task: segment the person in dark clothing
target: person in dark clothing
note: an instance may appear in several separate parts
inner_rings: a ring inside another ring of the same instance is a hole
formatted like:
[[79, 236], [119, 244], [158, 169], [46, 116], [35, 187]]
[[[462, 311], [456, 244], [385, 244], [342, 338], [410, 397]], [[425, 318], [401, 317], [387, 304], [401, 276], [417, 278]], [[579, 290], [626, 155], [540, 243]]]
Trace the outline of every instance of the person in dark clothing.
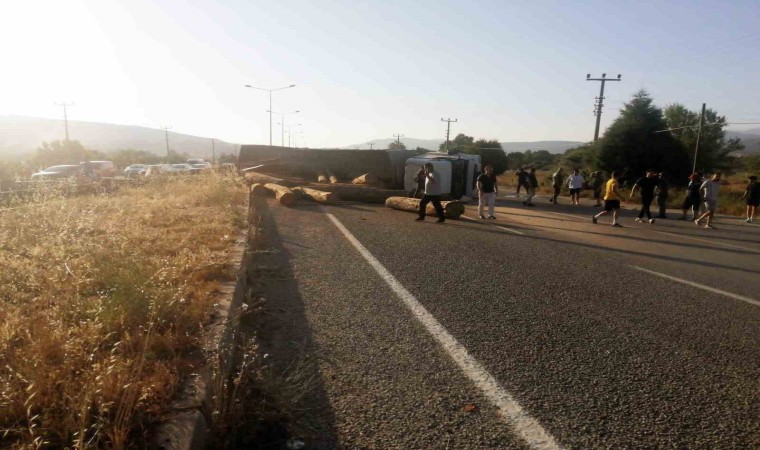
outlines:
[[424, 195], [425, 185], [425, 172], [424, 167], [419, 170], [415, 176], [416, 188], [413, 192], [412, 198], [420, 198]]
[[539, 185], [535, 172], [536, 172], [536, 168], [531, 168], [527, 178], [528, 185], [526, 186], [527, 196], [526, 201], [523, 202], [523, 205], [528, 206], [536, 206], [532, 203], [532, 199], [535, 195], [537, 189]]
[[659, 209], [659, 214], [656, 218], [667, 219], [666, 208], [667, 210], [667, 202], [669, 194], [669, 184], [665, 176], [664, 172], [660, 172], [658, 178], [658, 182], [655, 190], [655, 194], [657, 202]]
[[591, 179], [590, 186], [593, 191], [594, 198], [596, 201], [595, 207], [599, 207], [602, 206], [601, 199], [602, 195], [602, 191], [605, 186], [604, 180], [601, 171], [596, 171], [591, 174]]
[[481, 174], [477, 179], [476, 183], [479, 200], [478, 210], [480, 219], [486, 219], [483, 208], [488, 207], [488, 219], [497, 219], [494, 215], [495, 203], [496, 197], [498, 193], [498, 184], [497, 179], [493, 172], [493, 168], [490, 164], [484, 167], [485, 173]]
[[527, 194], [529, 187], [529, 175], [525, 168], [520, 168], [517, 173], [518, 179], [517, 194], [519, 195], [521, 187], [524, 187]]
[[693, 173], [689, 178], [689, 183], [687, 187], [686, 195], [682, 207], [682, 215], [678, 220], [686, 220], [687, 210], [692, 209], [692, 220], [696, 219], [699, 216], [701, 199], [700, 191], [701, 181], [701, 177], [699, 173]]
[[414, 220], [421, 221], [425, 221], [426, 211], [428, 203], [433, 203], [438, 218], [437, 223], [445, 223], [444, 211], [441, 202], [442, 185], [441, 184], [441, 177], [439, 173], [435, 171], [432, 163], [426, 163], [424, 167], [425, 183], [425, 193], [420, 202], [419, 213], [419, 217]]
[[636, 221], [641, 222], [645, 213], [650, 224], [653, 224], [655, 221], [650, 212], [650, 208], [655, 196], [654, 192], [658, 182], [656, 174], [653, 170], [647, 170], [645, 177], [638, 179], [632, 188], [630, 196], [633, 197], [634, 193], [636, 192], [637, 188], [641, 190], [641, 199], [642, 207]]
[[749, 182], [745, 191], [741, 198], [747, 198], [746, 223], [753, 223], [754, 216], [760, 203], [760, 184], [757, 180], [757, 177], [753, 175], [749, 177]]

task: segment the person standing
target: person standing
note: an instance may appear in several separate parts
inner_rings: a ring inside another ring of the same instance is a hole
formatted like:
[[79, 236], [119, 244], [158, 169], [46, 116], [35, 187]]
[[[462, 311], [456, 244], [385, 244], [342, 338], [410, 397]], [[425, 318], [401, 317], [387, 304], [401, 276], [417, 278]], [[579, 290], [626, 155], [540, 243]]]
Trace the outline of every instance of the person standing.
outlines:
[[420, 198], [424, 195], [425, 185], [425, 170], [423, 165], [419, 170], [415, 176], [416, 188], [413, 192], [412, 198], [416, 198]]
[[580, 194], [584, 184], [585, 180], [583, 176], [580, 173], [579, 169], [575, 168], [572, 174], [568, 177], [567, 184], [570, 190], [571, 200], [573, 205], [580, 205]]
[[635, 220], [642, 223], [642, 219], [645, 213], [649, 223], [652, 224], [656, 221], [652, 218], [650, 208], [655, 196], [655, 190], [657, 183], [656, 173], [651, 169], [646, 171], [645, 177], [639, 178], [632, 188], [630, 196], [633, 197], [638, 187], [641, 192], [641, 202], [642, 206], [637, 219]]
[[493, 172], [493, 168], [490, 164], [484, 167], [484, 173], [477, 178], [477, 189], [479, 197], [478, 211], [480, 219], [485, 219], [484, 210], [487, 204], [488, 210], [488, 219], [497, 219], [494, 215], [495, 201], [498, 194], [498, 186], [497, 179]]
[[749, 182], [746, 189], [741, 198], [744, 199], [746, 196], [747, 198], [746, 223], [753, 223], [754, 216], [760, 203], [760, 184], [757, 180], [757, 177], [753, 175], [749, 177]]
[[561, 191], [562, 184], [564, 180], [564, 176], [562, 168], [558, 168], [556, 172], [552, 174], [552, 179], [553, 195], [549, 202], [557, 204], [557, 199]]
[[527, 188], [526, 186], [527, 196], [526, 201], [523, 202], [523, 205], [528, 206], [537, 206], [532, 203], [532, 198], [535, 196], [536, 190], [538, 187], [538, 181], [536, 175], [536, 171], [535, 167], [532, 167], [527, 177]]
[[658, 177], [658, 181], [655, 190], [655, 195], [659, 209], [659, 213], [657, 217], [663, 219], [667, 219], [667, 213], [666, 215], [667, 206], [667, 202], [669, 195], [669, 184], [665, 176], [665, 172], [660, 172]]
[[596, 202], [595, 207], [599, 207], [603, 205], [601, 203], [602, 191], [604, 187], [604, 182], [601, 171], [597, 171], [592, 173], [591, 178], [591, 188], [593, 191], [594, 198]]
[[592, 216], [592, 223], [596, 224], [599, 217], [612, 211], [613, 215], [612, 226], [617, 227], [623, 226], [618, 223], [618, 218], [620, 207], [620, 202], [623, 198], [623, 197], [619, 190], [620, 188], [618, 180], [618, 171], [612, 171], [610, 180], [608, 180], [605, 186], [604, 203], [604, 210], [597, 214]]
[[692, 209], [692, 221], [696, 219], [699, 213], [700, 195], [700, 190], [701, 182], [699, 173], [693, 173], [689, 178], [689, 182], [687, 187], [686, 194], [682, 207], [682, 215], [678, 220], [686, 220], [687, 210]]
[[432, 202], [438, 218], [437, 223], [445, 223], [444, 212], [441, 202], [441, 194], [442, 190], [440, 174], [435, 170], [432, 163], [425, 163], [424, 167], [425, 183], [424, 192], [425, 192], [420, 201], [419, 216], [415, 221], [424, 221], [426, 214], [426, 208], [428, 204]]
[[528, 191], [528, 173], [525, 169], [521, 167], [518, 171], [517, 174], [518, 181], [517, 192], [518, 197], [520, 192], [521, 186], [525, 188], [526, 194]]
[[721, 173], [717, 172], [713, 176], [711, 180], [708, 180], [703, 183], [700, 188], [704, 195], [704, 204], [707, 211], [697, 219], [693, 221], [698, 227], [702, 220], [706, 218], [707, 222], [706, 223], [705, 228], [714, 228], [712, 225], [712, 220], [717, 209], [718, 196], [720, 185]]

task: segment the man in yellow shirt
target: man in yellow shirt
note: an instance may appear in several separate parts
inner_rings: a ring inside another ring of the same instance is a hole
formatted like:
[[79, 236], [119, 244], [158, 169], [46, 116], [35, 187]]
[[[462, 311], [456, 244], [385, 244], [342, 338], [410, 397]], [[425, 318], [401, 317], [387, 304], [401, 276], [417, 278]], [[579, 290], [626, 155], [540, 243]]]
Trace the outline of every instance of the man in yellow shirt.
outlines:
[[620, 201], [625, 199], [619, 191], [618, 172], [614, 170], [611, 175], [611, 179], [605, 184], [604, 206], [604, 210], [597, 214], [592, 216], [592, 221], [595, 225], [599, 217], [606, 214], [612, 210], [613, 215], [612, 227], [622, 227], [618, 222], [618, 216], [620, 208]]

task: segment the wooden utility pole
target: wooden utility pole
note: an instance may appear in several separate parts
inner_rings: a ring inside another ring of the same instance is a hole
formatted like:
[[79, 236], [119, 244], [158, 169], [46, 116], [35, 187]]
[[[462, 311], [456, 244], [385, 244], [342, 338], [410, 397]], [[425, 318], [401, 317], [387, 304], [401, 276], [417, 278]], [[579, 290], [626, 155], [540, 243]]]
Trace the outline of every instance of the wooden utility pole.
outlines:
[[165, 126], [160, 128], [165, 131], [165, 138], [167, 157], [167, 163], [170, 157], [169, 143], [169, 139], [168, 130], [172, 129], [172, 127], [170, 126]]
[[445, 119], [441, 118], [441, 121], [446, 122], [447, 122], [446, 143], [446, 150], [447, 154], [449, 154], [450, 130], [450, 124], [453, 122], [458, 122], [458, 119], [449, 119], [451, 118]]
[[701, 134], [702, 128], [704, 124], [706, 107], [706, 103], [703, 103], [702, 106], [700, 120], [695, 148], [695, 151], [692, 174], [696, 172], [697, 161], [697, 157], [699, 149]]
[[587, 81], [601, 81], [600, 93], [598, 98], [597, 96], [596, 99], [594, 111], [594, 115], [596, 115], [596, 122], [594, 136], [594, 141], [598, 140], [600, 125], [600, 121], [602, 113], [604, 96], [604, 92], [605, 82], [610, 81], [621, 81], [621, 76], [619, 73], [616, 78], [606, 78], [606, 73], [602, 73], [602, 78], [596, 78], [592, 79], [590, 74], [587, 74]]
[[211, 139], [212, 149], [212, 164], [216, 163], [215, 162], [215, 139], [213, 138]]
[[67, 107], [70, 106], [74, 105], [74, 103], [68, 102], [63, 102], [61, 103], [56, 103], [57, 106], [61, 106], [63, 109], [64, 114], [65, 136], [65, 141], [69, 143], [69, 131], [68, 124], [67, 111]]

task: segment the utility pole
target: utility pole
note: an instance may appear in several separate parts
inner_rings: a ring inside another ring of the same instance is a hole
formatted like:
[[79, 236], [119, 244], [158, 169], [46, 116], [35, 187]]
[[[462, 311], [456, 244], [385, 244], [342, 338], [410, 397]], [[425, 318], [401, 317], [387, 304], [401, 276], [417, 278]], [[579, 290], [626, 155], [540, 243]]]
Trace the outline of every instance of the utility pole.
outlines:
[[700, 142], [702, 128], [704, 124], [706, 107], [706, 103], [703, 103], [702, 106], [699, 126], [698, 129], [698, 133], [696, 143], [692, 174], [696, 172], [697, 158]]
[[167, 162], [168, 162], [170, 157], [169, 146], [169, 139], [168, 130], [173, 128], [170, 126], [165, 126], [161, 127], [165, 132], [166, 151], [167, 153]]
[[621, 81], [621, 76], [619, 73], [616, 78], [606, 78], [606, 73], [602, 73], [602, 78], [594, 78], [592, 79], [590, 74], [587, 74], [587, 81], [600, 81], [601, 83], [600, 92], [599, 97], [596, 97], [595, 107], [594, 111], [594, 115], [596, 115], [596, 123], [594, 135], [594, 141], [598, 140], [600, 126], [600, 122], [602, 113], [604, 96], [604, 92], [605, 82], [610, 81]]
[[373, 150], [373, 146], [376, 144], [373, 142], [368, 142], [369, 147], [370, 145], [370, 150]]
[[211, 139], [212, 149], [212, 166], [215, 162], [215, 139], [213, 138]]
[[397, 145], [400, 144], [400, 138], [405, 136], [402, 134], [395, 134], [393, 135], [397, 140]]
[[69, 143], [69, 131], [68, 124], [67, 111], [67, 107], [75, 104], [72, 102], [63, 102], [61, 103], [55, 103], [56, 106], [61, 106], [63, 109], [64, 114], [65, 136], [65, 141]]
[[445, 119], [441, 118], [442, 123], [443, 122], [447, 122], [446, 143], [446, 153], [449, 154], [450, 128], [450, 124], [453, 122], [458, 122], [458, 119], [449, 119], [451, 118]]

